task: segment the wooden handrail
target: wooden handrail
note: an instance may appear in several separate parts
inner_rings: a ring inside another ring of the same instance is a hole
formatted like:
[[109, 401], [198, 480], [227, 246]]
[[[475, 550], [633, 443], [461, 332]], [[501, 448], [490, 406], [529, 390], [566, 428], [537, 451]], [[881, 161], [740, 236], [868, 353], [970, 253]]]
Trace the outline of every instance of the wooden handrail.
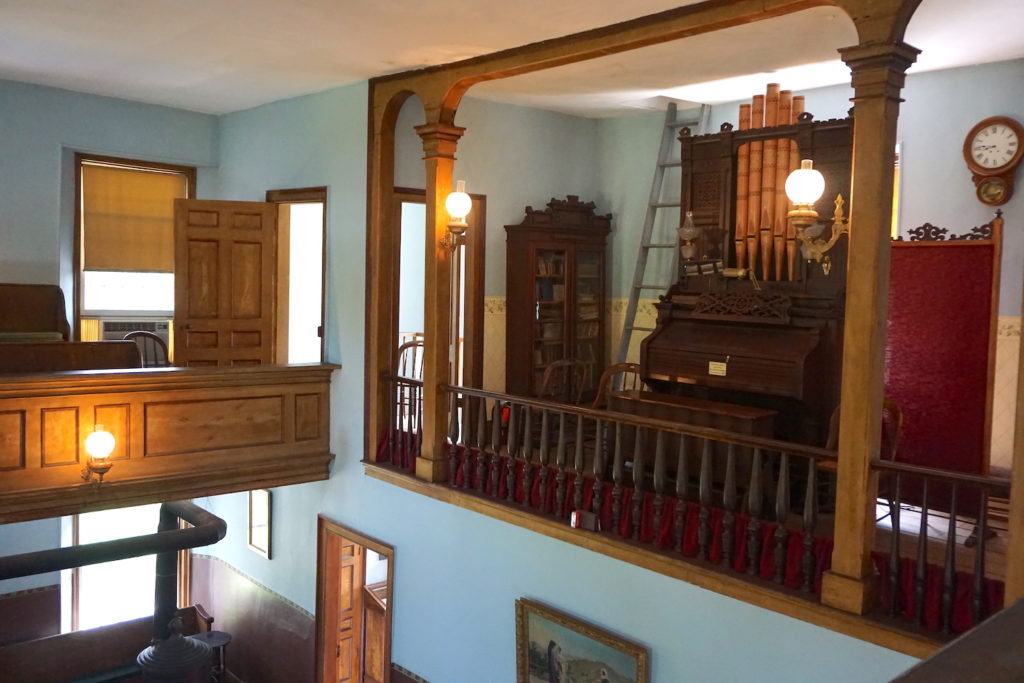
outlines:
[[647, 428], [765, 450], [785, 452], [794, 455], [819, 460], [836, 461], [837, 453], [828, 449], [774, 439], [741, 434], [718, 429], [612, 411], [576, 406], [534, 398], [509, 395], [491, 391], [444, 385], [441, 390], [449, 393], [513, 403], [553, 412], [570, 414], [593, 419], [610, 420], [631, 426]]
[[1009, 478], [991, 476], [945, 470], [899, 462], [880, 460], [876, 459], [871, 462], [872, 469], [904, 473], [930, 479], [935, 479], [951, 483], [962, 484], [970, 484], [987, 489], [989, 493], [1009, 497], [1011, 483]]

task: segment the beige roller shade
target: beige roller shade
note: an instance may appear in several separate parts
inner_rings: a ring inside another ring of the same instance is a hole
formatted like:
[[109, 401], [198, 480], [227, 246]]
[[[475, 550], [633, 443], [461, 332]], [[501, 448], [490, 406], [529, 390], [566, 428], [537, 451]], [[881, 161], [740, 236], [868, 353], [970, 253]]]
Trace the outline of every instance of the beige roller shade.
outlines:
[[104, 165], [82, 164], [82, 193], [83, 269], [89, 271], [174, 272], [173, 232], [174, 228], [173, 199], [187, 197], [187, 177], [179, 173], [152, 171]]

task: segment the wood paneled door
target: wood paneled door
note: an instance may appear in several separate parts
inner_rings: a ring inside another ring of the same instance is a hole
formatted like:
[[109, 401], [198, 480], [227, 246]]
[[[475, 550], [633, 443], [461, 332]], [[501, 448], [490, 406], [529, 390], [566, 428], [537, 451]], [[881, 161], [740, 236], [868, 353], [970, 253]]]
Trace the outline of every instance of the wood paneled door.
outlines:
[[390, 672], [391, 590], [393, 571], [393, 548], [320, 517], [318, 539], [317, 611], [317, 680], [323, 683], [386, 683]]
[[179, 199], [175, 201], [175, 364], [183, 366], [239, 366], [274, 363], [276, 317], [277, 207], [269, 203]]

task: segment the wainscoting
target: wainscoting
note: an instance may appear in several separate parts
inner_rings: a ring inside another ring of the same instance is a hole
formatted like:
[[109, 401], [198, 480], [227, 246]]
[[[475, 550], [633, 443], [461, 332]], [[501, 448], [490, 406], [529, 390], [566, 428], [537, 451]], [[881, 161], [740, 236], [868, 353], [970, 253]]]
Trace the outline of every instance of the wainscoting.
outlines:
[[53, 585], [0, 595], [0, 647], [55, 635], [60, 632], [60, 585]]
[[245, 575], [221, 560], [207, 555], [192, 554], [191, 595], [193, 602], [202, 604], [215, 620], [212, 628], [232, 634], [232, 641], [226, 652], [228, 669], [236, 677], [246, 683], [279, 683], [283, 681], [308, 682], [315, 681], [315, 621], [313, 615]]

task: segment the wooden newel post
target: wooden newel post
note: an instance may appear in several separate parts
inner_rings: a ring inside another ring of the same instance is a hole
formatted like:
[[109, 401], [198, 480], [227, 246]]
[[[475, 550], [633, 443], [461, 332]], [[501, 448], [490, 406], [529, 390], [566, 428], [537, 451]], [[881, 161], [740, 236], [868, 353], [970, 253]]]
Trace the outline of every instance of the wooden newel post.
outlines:
[[448, 454], [445, 446], [448, 417], [448, 400], [441, 387], [450, 382], [451, 270], [451, 252], [446, 245], [448, 217], [445, 208], [445, 200], [451, 189], [457, 143], [465, 129], [444, 123], [430, 123], [415, 127], [423, 142], [426, 177], [426, 234], [424, 296], [423, 404], [421, 451], [416, 460], [416, 477], [432, 482], [445, 482], [448, 477]]
[[915, 61], [918, 50], [900, 42], [868, 43], [839, 51], [851, 69], [854, 97], [853, 186], [852, 190], [842, 380], [834, 547], [831, 568], [823, 577], [822, 600], [825, 604], [859, 615], [872, 609], [876, 599], [876, 577], [870, 556], [874, 538], [877, 475], [873, 475], [869, 463], [878, 457], [881, 434], [890, 256], [890, 233], [897, 118], [906, 69]]

